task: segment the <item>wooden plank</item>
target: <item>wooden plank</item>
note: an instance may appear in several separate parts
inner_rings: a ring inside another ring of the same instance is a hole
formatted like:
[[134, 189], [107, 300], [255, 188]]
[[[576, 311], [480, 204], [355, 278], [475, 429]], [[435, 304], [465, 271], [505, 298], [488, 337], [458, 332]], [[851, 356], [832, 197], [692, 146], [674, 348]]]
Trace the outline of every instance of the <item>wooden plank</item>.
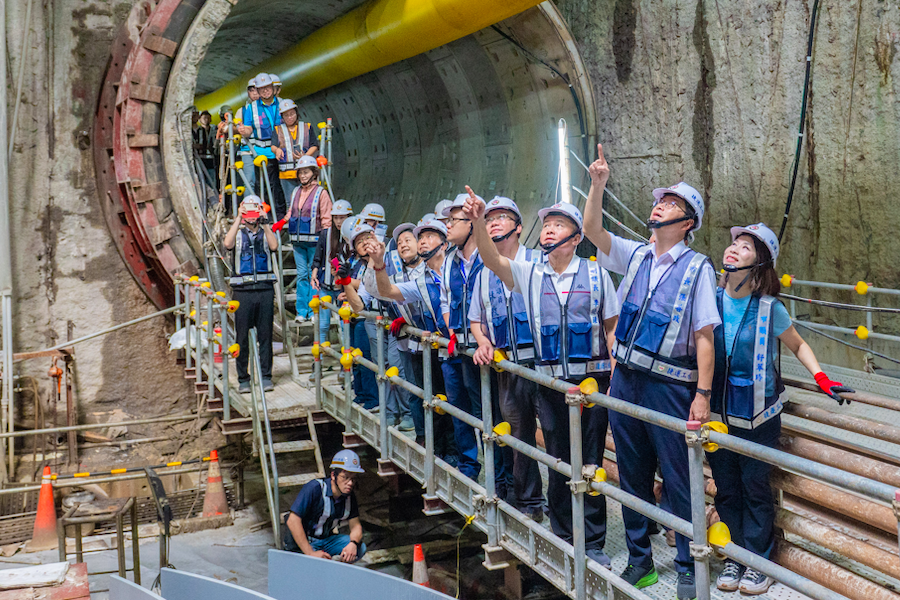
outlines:
[[179, 229], [174, 219], [169, 218], [159, 225], [148, 228], [147, 232], [151, 243], [155, 246], [169, 240], [177, 235], [179, 231]]
[[129, 99], [161, 104], [164, 89], [159, 86], [135, 84], [132, 84], [129, 91]]
[[165, 182], [156, 182], [154, 183], [144, 184], [137, 186], [132, 185], [133, 195], [135, 202], [140, 203], [156, 200], [165, 197], [167, 194], [167, 187]]
[[177, 42], [168, 39], [156, 34], [150, 34], [145, 37], [143, 44], [144, 47], [153, 52], [167, 56], [171, 58], [175, 57], [178, 47]]
[[72, 355], [74, 351], [72, 347], [57, 350], [28, 352], [14, 353], [13, 358], [13, 362], [38, 358], [44, 358], [51, 357], [64, 358], [68, 355]]
[[159, 145], [159, 134], [137, 134], [128, 137], [128, 144], [129, 148], [156, 147]]

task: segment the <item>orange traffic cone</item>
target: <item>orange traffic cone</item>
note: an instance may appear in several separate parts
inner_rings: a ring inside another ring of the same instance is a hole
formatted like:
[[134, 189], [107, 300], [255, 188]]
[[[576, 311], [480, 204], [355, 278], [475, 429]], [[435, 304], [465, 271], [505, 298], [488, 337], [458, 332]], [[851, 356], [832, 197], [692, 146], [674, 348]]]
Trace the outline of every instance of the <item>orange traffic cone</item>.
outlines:
[[416, 544], [414, 547], [414, 558], [412, 578], [412, 583], [427, 587], [431, 587], [423, 550], [421, 544]]
[[219, 466], [217, 450], [212, 450], [210, 454], [210, 463], [208, 472], [207, 485], [202, 512], [202, 517], [208, 517], [230, 513]]
[[57, 518], [53, 494], [53, 488], [51, 480], [51, 470], [49, 466], [44, 466], [38, 504], [32, 539], [28, 545], [28, 550], [35, 551], [52, 549], [58, 547], [57, 526]]

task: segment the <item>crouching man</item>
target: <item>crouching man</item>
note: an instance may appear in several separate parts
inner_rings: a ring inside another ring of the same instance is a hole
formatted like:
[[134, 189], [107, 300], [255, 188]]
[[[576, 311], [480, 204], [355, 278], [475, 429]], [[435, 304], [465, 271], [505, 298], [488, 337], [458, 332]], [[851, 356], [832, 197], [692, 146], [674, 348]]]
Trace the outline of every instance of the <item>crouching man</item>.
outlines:
[[[366, 545], [362, 542], [363, 530], [360, 520], [357, 500], [353, 492], [359, 475], [363, 472], [358, 455], [350, 450], [342, 450], [334, 456], [330, 466], [330, 477], [311, 481], [304, 485], [291, 507], [285, 522], [283, 545], [285, 550], [322, 558], [338, 560], [342, 562], [353, 563], [362, 558], [366, 551]], [[349, 524], [349, 535], [336, 533], [337, 528]]]

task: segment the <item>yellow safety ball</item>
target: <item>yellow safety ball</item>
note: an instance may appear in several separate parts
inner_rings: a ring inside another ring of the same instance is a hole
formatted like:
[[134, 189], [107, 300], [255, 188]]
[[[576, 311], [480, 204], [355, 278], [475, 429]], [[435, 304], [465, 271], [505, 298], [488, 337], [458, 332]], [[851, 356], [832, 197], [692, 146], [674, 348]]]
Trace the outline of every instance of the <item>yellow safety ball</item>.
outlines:
[[[492, 359], [494, 363], [498, 363], [504, 360], [508, 360], [507, 354], [503, 350], [495, 349], [493, 355]], [[495, 365], [494, 369], [498, 372], [503, 372], [503, 370]]]
[[348, 303], [344, 303], [338, 311], [338, 313], [342, 320], [347, 321], [351, 317], [352, 311]]
[[[438, 405], [434, 405], [434, 412], [440, 415], [446, 414], [446, 411]], [[447, 402], [447, 397], [442, 394], [438, 394], [433, 398], [439, 402]]]
[[[592, 482], [602, 483], [607, 481], [607, 472], [602, 468], [597, 468], [591, 481]], [[599, 496], [600, 492], [597, 491], [592, 488], [589, 488], [588, 494], [592, 496]]]
[[322, 348], [323, 347], [329, 347], [330, 349], [331, 343], [330, 341], [325, 341], [321, 343]]
[[232, 189], [232, 187], [230, 184], [225, 186], [224, 191], [226, 193], [231, 193]]
[[208, 281], [201, 283], [200, 287], [206, 289], [210, 289], [211, 287], [211, 282]]
[[722, 548], [732, 541], [730, 531], [728, 527], [725, 523], [720, 521], [709, 527], [707, 535], [710, 544], [717, 547]]
[[198, 282], [200, 278], [198, 278], [200, 277], [196, 275], [191, 277], [190, 276], [189, 282], [194, 283]]
[[234, 167], [238, 169], [242, 169], [244, 165], [243, 162], [244, 161], [236, 161], [234, 165]]
[[320, 303], [320, 300], [318, 296], [313, 296], [313, 297], [308, 304], [308, 305], [313, 312], [318, 312], [319, 307]]
[[340, 363], [344, 369], [349, 371], [353, 363], [353, 358], [350, 353], [343, 353], [340, 359]]
[[355, 348], [350, 351], [351, 356], [358, 358], [363, 356], [363, 351], [359, 348]]
[[237, 358], [240, 354], [240, 345], [236, 343], [235, 343], [230, 346], [228, 350], [232, 357]]
[[869, 336], [869, 330], [864, 326], [858, 326], [855, 331], [855, 335], [861, 340], [866, 340]]
[[398, 376], [399, 375], [399, 371], [398, 367], [391, 367], [385, 371], [385, 377], [389, 378]]
[[856, 292], [860, 295], [866, 295], [870, 285], [863, 281], [858, 281], [854, 288]]
[[[511, 435], [511, 425], [507, 422], [503, 421], [494, 426], [492, 430], [495, 435]], [[496, 443], [501, 446], [506, 446], [506, 444], [497, 439]]]
[[223, 291], [217, 291], [216, 294], [216, 296], [224, 298], [225, 296], [226, 298], [226, 293]]
[[[579, 388], [584, 395], [586, 396], [599, 391], [599, 386], [595, 378], [589, 377], [584, 380], [579, 384]], [[595, 403], [585, 401], [585, 406], [588, 408], [593, 408], [595, 405]]]
[[240, 306], [240, 302], [236, 300], [232, 300], [228, 302], [227, 312], [232, 313], [236, 312]]
[[191, 318], [194, 318], [196, 314], [196, 312], [195, 310], [191, 310], [188, 316]]
[[236, 189], [236, 191], [237, 195], [242, 196], [245, 192], [245, 187], [243, 186], [238, 186]]
[[320, 355], [321, 351], [320, 347], [318, 343], [314, 343], [311, 349], [311, 355], [315, 358], [313, 359], [318, 359]]
[[260, 167], [267, 164], [268, 160], [267, 156], [261, 155], [260, 155], [255, 157], [253, 163], [256, 167]]
[[[715, 421], [711, 421], [706, 424], [708, 428], [719, 433], [728, 434], [728, 428], [726, 424], [722, 422]], [[708, 442], [703, 445], [704, 450], [708, 452], [715, 452], [719, 448], [718, 444], [712, 442]]]
[[326, 296], [321, 297], [320, 301], [323, 302], [333, 303], [332, 302], [332, 298], [330, 295], [326, 295]]
[[780, 281], [782, 286], [782, 287], [789, 288], [791, 287], [794, 278], [791, 275], [785, 274], [781, 277]]

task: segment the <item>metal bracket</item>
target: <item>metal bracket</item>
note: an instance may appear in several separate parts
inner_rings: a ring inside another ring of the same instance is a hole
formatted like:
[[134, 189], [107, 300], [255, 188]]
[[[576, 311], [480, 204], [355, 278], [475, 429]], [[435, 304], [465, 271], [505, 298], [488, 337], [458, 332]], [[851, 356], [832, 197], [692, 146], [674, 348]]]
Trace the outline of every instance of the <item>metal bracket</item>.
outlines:
[[568, 485], [572, 493], [586, 493], [589, 489], [588, 482], [583, 479], [575, 481], [569, 481]]
[[499, 546], [491, 546], [488, 544], [483, 544], [484, 553], [485, 559], [482, 564], [487, 570], [496, 570], [505, 569], [511, 566], [510, 562], [514, 557], [509, 551]]
[[582, 467], [582, 475], [586, 481], [590, 481], [594, 479], [597, 470], [599, 466], [595, 464], [584, 464]]
[[689, 542], [690, 554], [693, 558], [703, 560], [707, 560], [712, 555], [713, 551], [712, 547], [708, 545], [698, 545], [693, 542]]
[[[570, 406], [575, 406], [582, 405], [586, 404], [584, 394], [577, 388], [571, 388], [569, 392], [566, 393], [565, 398], [566, 404]], [[577, 392], [573, 392], [572, 389], [577, 390]]]
[[686, 431], [685, 436], [688, 447], [698, 446], [702, 447], [702, 445], [708, 442], [708, 433], [709, 429], [708, 426], [704, 425], [699, 432], [690, 430]]

